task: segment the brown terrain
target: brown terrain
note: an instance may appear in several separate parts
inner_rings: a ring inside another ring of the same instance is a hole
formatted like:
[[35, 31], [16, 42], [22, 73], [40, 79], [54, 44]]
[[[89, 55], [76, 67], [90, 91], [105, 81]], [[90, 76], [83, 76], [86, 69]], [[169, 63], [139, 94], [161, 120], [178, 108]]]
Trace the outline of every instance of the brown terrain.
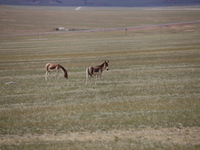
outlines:
[[184, 127], [180, 126], [176, 128], [175, 127], [171, 128], [157, 128], [159, 129], [147, 128], [146, 127], [139, 129], [122, 130], [104, 131], [97, 131], [92, 133], [86, 132], [77, 132], [65, 134], [53, 135], [44, 134], [42, 135], [23, 135], [25, 136], [12, 135], [1, 137], [0, 144], [9, 145], [13, 145], [23, 143], [47, 142], [58, 141], [62, 142], [69, 141], [80, 141], [84, 142], [89, 141], [115, 141], [120, 139], [127, 140], [125, 139], [130, 139], [136, 141], [151, 141], [158, 142], [166, 144], [175, 144], [184, 146], [185, 145], [199, 145], [200, 143], [200, 128], [198, 127]]

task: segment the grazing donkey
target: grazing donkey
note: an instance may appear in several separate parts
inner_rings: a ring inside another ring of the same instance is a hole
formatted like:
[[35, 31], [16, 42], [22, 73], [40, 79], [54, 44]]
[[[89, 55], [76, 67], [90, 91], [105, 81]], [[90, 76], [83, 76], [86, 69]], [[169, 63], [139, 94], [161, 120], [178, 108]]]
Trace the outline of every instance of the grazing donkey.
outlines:
[[[85, 85], [87, 85], [88, 77], [90, 78], [90, 84], [91, 82], [91, 77], [93, 77], [93, 75], [96, 76], [96, 80], [98, 80], [98, 76], [99, 77], [101, 81], [101, 76], [103, 72], [105, 69], [108, 70], [109, 70], [108, 65], [109, 61], [105, 61], [102, 65], [97, 66], [93, 67], [94, 66], [88, 66], [90, 67], [86, 68], [86, 81]], [[96, 86], [96, 82], [95, 80], [95, 84]]]
[[58, 75], [59, 71], [62, 71], [64, 75], [65, 78], [68, 79], [68, 74], [65, 68], [59, 64], [47, 63], [46, 66], [46, 74], [45, 78], [47, 81], [50, 72], [52, 71], [56, 71], [56, 77], [58, 80]]

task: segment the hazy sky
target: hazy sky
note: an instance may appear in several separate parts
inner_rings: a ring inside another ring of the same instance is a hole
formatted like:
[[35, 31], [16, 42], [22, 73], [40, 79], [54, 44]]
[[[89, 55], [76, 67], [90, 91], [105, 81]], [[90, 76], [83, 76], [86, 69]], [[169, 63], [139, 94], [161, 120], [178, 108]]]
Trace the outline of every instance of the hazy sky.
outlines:
[[0, 0], [0, 4], [5, 4], [24, 5], [48, 5], [67, 6], [123, 6], [127, 7], [148, 6], [172, 6], [194, 4], [200, 4], [200, 0]]

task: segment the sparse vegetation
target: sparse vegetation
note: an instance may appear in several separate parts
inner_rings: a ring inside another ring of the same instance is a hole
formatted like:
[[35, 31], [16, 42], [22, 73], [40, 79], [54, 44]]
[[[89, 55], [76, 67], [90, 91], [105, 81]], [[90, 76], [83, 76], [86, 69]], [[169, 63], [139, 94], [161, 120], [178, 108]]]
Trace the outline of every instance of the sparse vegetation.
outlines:
[[[0, 149], [7, 149], [130, 149], [166, 149], [199, 149], [200, 101], [200, 82], [199, 73], [200, 61], [199, 24], [189, 25], [190, 26], [167, 27], [156, 29], [132, 30], [127, 33], [123, 31], [79, 33], [48, 34], [17, 36], [0, 36], [0, 47], [0, 107]], [[137, 25], [151, 24], [153, 21], [144, 21], [144, 16], [155, 20], [159, 18], [160, 22], [174, 22], [174, 20], [199, 20], [199, 10], [191, 11], [174, 10], [174, 16], [169, 15], [172, 11], [162, 10], [140, 10], [135, 14], [128, 10], [120, 11], [110, 10], [107, 19], [134, 15], [138, 18]], [[95, 28], [95, 25], [109, 27], [120, 26], [121, 20], [114, 19], [113, 23], [108, 23], [103, 19], [108, 12], [96, 11], [97, 15], [101, 16], [97, 23], [95, 19], [94, 10], [87, 10], [85, 16], [72, 10], [66, 10], [74, 17], [67, 22], [81, 28]], [[92, 85], [85, 86], [85, 68], [89, 65], [98, 65], [109, 59], [109, 71], [104, 71], [101, 82], [98, 82], [96, 86]], [[62, 64], [69, 72], [69, 80], [63, 79], [60, 74], [60, 80], [56, 80], [54, 75], [50, 74], [50, 81], [45, 81], [45, 65], [48, 61]], [[35, 11], [30, 9], [32, 16], [22, 13], [26, 10], [13, 7], [12, 12], [16, 12], [15, 18], [19, 12], [21, 20], [10, 28], [18, 33], [28, 30], [27, 26], [21, 28], [27, 21], [36, 27], [38, 22], [33, 19], [38, 15]], [[47, 18], [43, 21], [49, 26], [55, 27], [55, 22], [62, 23], [61, 19], [67, 11], [60, 9], [53, 9], [48, 8], [40, 19], [53, 10], [56, 17], [54, 21]], [[1, 9], [4, 19], [12, 20], [7, 10]], [[133, 20], [124, 18], [123, 26], [132, 26]], [[7, 30], [6, 25], [9, 21], [5, 21], [2, 25], [5, 30], [1, 31], [1, 35], [5, 35]], [[79, 18], [84, 16], [87, 20], [80, 23]], [[35, 28], [31, 28], [33, 34], [39, 31]], [[184, 17], [179, 19], [184, 11]], [[4, 84], [9, 82], [14, 82], [14, 84]], [[30, 17], [28, 21], [23, 18]]]

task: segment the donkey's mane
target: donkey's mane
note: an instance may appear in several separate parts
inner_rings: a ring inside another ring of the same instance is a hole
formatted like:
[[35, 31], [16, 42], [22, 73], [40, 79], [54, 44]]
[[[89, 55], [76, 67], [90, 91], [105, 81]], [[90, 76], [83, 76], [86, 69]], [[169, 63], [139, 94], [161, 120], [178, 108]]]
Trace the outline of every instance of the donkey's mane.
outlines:
[[61, 67], [63, 71], [66, 72], [66, 69], [62, 66], [60, 64], [60, 69]]
[[104, 63], [98, 66], [99, 67], [103, 67], [104, 65]]

